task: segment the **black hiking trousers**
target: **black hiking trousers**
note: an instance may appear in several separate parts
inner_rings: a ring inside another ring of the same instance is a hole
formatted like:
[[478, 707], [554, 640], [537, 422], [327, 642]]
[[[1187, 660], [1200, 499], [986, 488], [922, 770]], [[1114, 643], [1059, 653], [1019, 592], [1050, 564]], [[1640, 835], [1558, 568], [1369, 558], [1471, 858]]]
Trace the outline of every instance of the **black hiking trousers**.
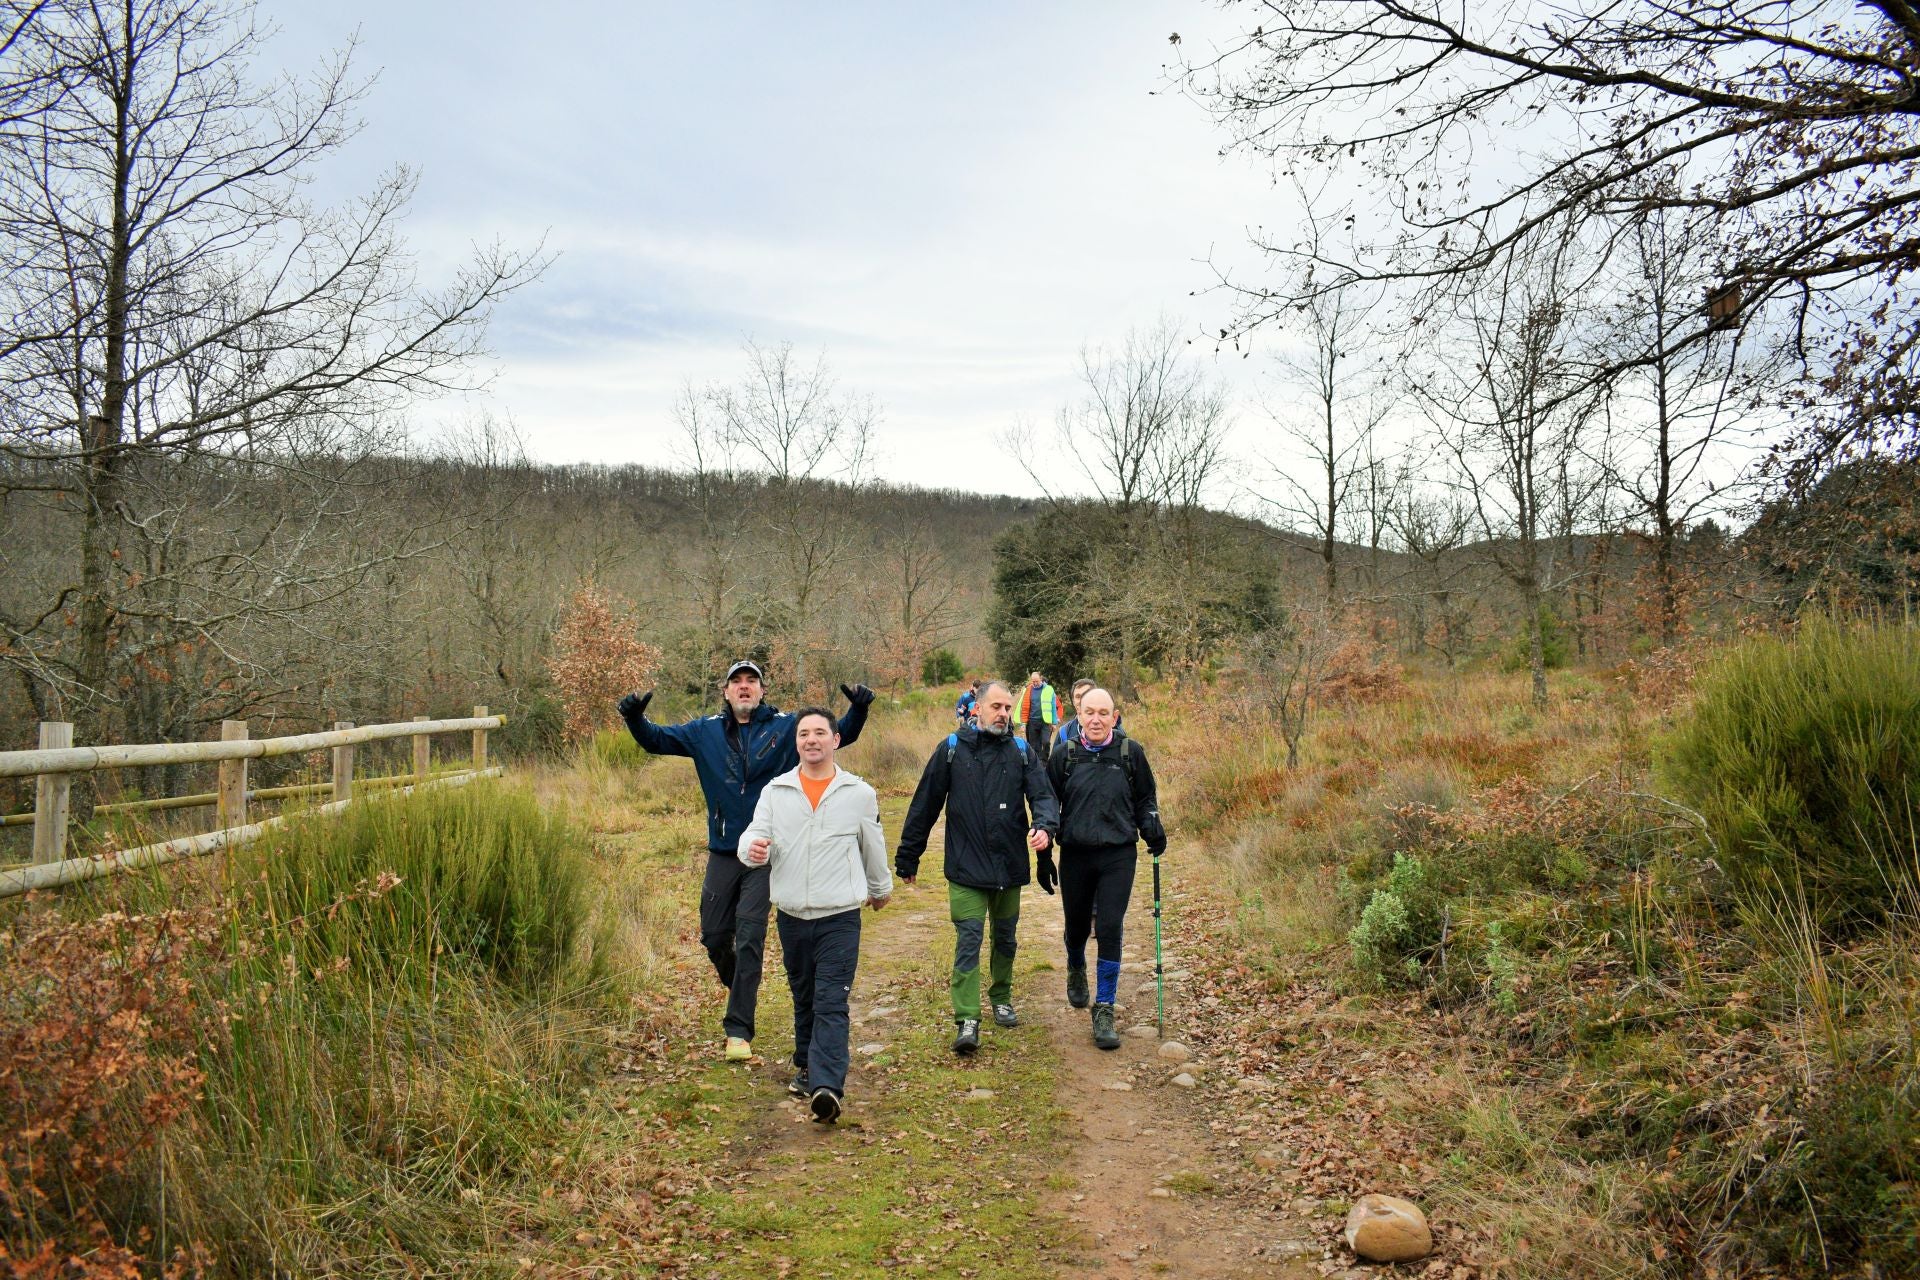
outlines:
[[1136, 844], [1099, 846], [1062, 846], [1059, 861], [1059, 890], [1064, 917], [1067, 958], [1070, 968], [1086, 968], [1085, 945], [1090, 933], [1096, 934], [1098, 959], [1120, 963], [1124, 923], [1139, 857]]
[[700, 902], [702, 942], [722, 983], [730, 989], [722, 1024], [725, 1036], [754, 1039], [757, 995], [761, 983], [770, 898], [770, 873], [767, 866], [749, 868], [741, 863], [735, 853], [710, 850]]

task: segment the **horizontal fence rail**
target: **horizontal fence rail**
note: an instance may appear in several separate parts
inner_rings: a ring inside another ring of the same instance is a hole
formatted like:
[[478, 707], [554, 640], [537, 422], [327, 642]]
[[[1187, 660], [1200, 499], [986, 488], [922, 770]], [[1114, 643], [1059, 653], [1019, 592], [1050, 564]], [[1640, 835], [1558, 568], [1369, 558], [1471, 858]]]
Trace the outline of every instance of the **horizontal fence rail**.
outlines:
[[506, 724], [504, 714], [444, 720], [419, 720], [265, 739], [246, 739], [211, 742], [76, 747], [0, 752], [0, 778], [89, 772], [101, 769], [212, 762], [291, 755], [363, 743], [452, 732], [496, 729]]
[[[33, 824], [33, 865], [0, 870], [0, 898], [149, 866], [247, 843], [284, 822], [284, 817], [249, 823], [249, 801], [332, 796], [312, 813], [334, 814], [353, 801], [356, 788], [413, 790], [461, 784], [503, 772], [488, 763], [488, 733], [505, 725], [507, 718], [480, 706], [471, 717], [435, 720], [422, 716], [411, 721], [365, 726], [340, 721], [329, 731], [252, 740], [245, 720], [223, 721], [220, 741], [126, 745], [73, 746], [71, 723], [41, 723], [38, 749], [0, 752], [0, 778], [35, 777], [35, 806], [31, 812], [0, 817], [0, 827]], [[217, 809], [216, 830], [128, 850], [70, 859], [65, 854], [72, 775], [100, 770], [197, 763], [218, 764], [217, 790], [193, 795], [111, 802], [95, 806], [93, 813], [114, 815], [213, 807]], [[248, 760], [330, 751], [332, 776], [328, 782], [248, 789]], [[411, 740], [411, 772], [356, 780], [353, 772], [357, 745], [403, 738]], [[453, 769], [433, 770], [431, 741], [434, 735], [471, 733], [471, 760]]]

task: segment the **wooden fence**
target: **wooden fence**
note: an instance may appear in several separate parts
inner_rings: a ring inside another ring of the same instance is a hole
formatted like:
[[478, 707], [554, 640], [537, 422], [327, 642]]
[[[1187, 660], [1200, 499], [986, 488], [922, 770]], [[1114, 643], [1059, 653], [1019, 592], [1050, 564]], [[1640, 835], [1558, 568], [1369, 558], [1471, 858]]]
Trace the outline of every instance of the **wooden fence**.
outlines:
[[[402, 789], [453, 786], [502, 773], [488, 762], [488, 733], [507, 721], [480, 705], [469, 718], [433, 720], [423, 716], [412, 721], [359, 727], [339, 721], [332, 731], [263, 739], [250, 739], [246, 720], [223, 721], [220, 741], [109, 746], [73, 746], [71, 723], [42, 722], [37, 750], [0, 752], [0, 778], [35, 777], [35, 806], [31, 812], [0, 817], [0, 826], [33, 824], [32, 864], [0, 871], [0, 898], [164, 863], [250, 842], [285, 822], [282, 816], [249, 823], [248, 812], [251, 801], [332, 796], [312, 812], [335, 813], [353, 802], [356, 788]], [[66, 857], [72, 775], [109, 769], [190, 763], [218, 763], [217, 790], [202, 794], [96, 805], [95, 813], [133, 813], [208, 807], [217, 809], [215, 830], [127, 850], [79, 858]], [[247, 784], [248, 760], [331, 751], [331, 778], [328, 782], [250, 790]], [[413, 765], [410, 773], [357, 780], [353, 777], [356, 745], [410, 737]], [[460, 767], [436, 773], [432, 768], [432, 737], [452, 733], [471, 733], [471, 760]]]

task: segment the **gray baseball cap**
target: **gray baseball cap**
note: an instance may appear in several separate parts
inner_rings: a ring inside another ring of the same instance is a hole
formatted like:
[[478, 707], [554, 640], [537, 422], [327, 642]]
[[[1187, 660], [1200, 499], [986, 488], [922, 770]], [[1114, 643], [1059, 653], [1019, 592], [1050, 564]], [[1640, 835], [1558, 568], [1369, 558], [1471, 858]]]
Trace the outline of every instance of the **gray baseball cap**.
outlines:
[[737, 674], [742, 671], [751, 671], [764, 685], [765, 681], [765, 673], [758, 663], [747, 659], [742, 659], [735, 662], [728, 668], [724, 681], [730, 681]]

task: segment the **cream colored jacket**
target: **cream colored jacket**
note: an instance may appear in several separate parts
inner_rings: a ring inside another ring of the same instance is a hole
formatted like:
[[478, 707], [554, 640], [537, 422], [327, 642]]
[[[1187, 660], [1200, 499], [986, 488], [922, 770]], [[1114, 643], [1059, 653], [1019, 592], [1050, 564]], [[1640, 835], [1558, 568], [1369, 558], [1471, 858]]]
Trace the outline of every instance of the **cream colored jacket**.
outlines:
[[893, 889], [884, 836], [878, 817], [877, 793], [864, 780], [840, 767], [815, 810], [808, 801], [795, 768], [772, 779], [763, 790], [749, 826], [741, 833], [738, 854], [743, 864], [755, 839], [770, 838], [770, 896], [776, 908], [798, 918], [815, 919], [861, 907], [869, 898], [889, 897]]

